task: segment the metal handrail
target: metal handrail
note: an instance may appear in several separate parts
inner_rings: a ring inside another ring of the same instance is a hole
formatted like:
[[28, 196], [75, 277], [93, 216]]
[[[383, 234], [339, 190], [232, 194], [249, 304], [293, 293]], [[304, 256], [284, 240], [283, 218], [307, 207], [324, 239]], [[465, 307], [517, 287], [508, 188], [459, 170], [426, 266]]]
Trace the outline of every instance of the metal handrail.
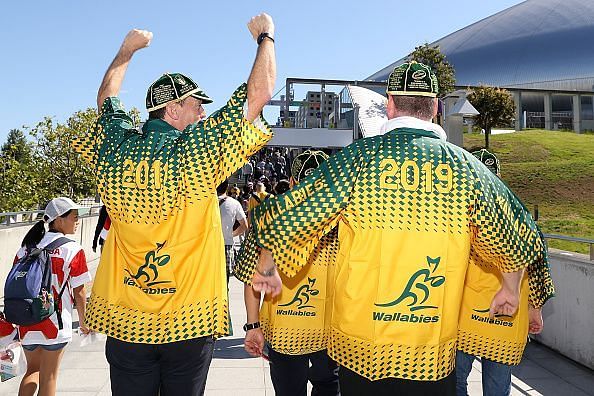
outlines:
[[[42, 210], [31, 210], [27, 211], [4, 212], [0, 213], [0, 228], [5, 228], [22, 225], [33, 224], [41, 218], [40, 215], [45, 212]], [[85, 206], [84, 208], [90, 211], [80, 216], [82, 218], [96, 216], [102, 205], [94, 205], [90, 206]], [[19, 215], [26, 219], [22, 221], [9, 222], [8, 218]], [[92, 213], [94, 209], [96, 209], [96, 213]]]
[[568, 241], [573, 242], [581, 243], [585, 243], [589, 244], [589, 255], [590, 261], [594, 261], [594, 240], [584, 238], [567, 236], [563, 235], [551, 234], [543, 234], [545, 238], [550, 239], [555, 239]]

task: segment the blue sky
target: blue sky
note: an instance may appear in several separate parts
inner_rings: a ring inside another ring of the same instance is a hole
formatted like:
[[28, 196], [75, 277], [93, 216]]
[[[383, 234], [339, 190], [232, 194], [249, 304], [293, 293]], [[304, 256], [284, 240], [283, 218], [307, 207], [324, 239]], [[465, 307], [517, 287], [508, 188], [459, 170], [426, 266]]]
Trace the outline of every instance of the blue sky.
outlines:
[[[150, 30], [155, 34], [151, 46], [137, 53], [128, 70], [120, 96], [127, 107], [135, 106], [144, 111], [144, 99], [147, 86], [163, 72], [181, 72], [190, 76], [216, 101], [206, 108], [209, 113], [222, 106], [236, 87], [247, 79], [257, 47], [245, 26], [250, 17], [264, 11], [273, 17], [276, 27], [277, 75], [276, 91], [283, 87], [286, 77], [349, 79], [362, 79], [407, 54], [418, 45], [435, 40], [520, 2], [516, 0], [479, 1], [473, 0], [460, 0], [417, 2], [396, 0], [334, 1], [196, 1], [94, 1], [56, 0], [5, 2], [0, 18], [2, 94], [0, 110], [0, 143], [4, 142], [9, 129], [34, 124], [49, 115], [62, 122], [75, 111], [95, 106], [96, 93], [104, 73], [127, 32], [134, 27]], [[271, 122], [275, 123], [276, 117], [269, 116]], [[269, 110], [267, 115], [278, 114]]]

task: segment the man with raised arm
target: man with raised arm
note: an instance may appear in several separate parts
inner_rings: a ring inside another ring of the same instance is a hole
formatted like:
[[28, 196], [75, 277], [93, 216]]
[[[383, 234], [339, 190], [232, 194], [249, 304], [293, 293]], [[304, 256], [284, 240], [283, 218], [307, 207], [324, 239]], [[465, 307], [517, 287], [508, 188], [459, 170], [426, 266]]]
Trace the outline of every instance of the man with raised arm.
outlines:
[[437, 79], [429, 67], [415, 62], [407, 62], [393, 69], [387, 84], [387, 121], [378, 136], [358, 140], [324, 162], [295, 188], [273, 200], [264, 202], [254, 210], [253, 226], [256, 242], [262, 249], [252, 282], [254, 289], [276, 294], [280, 291], [280, 278], [275, 267], [291, 277], [307, 264], [307, 259], [321, 238], [337, 226], [339, 238], [328, 350], [329, 356], [340, 365], [339, 379], [341, 395], [456, 395], [456, 380], [454, 370], [459, 312], [469, 255], [481, 257], [493, 263], [502, 274], [502, 286], [491, 300], [490, 315], [513, 315], [518, 306], [520, 281], [525, 267], [536, 260], [543, 250], [534, 221], [506, 186], [470, 153], [445, 141], [443, 128], [431, 123], [437, 112]]
[[260, 114], [271, 96], [276, 75], [273, 22], [270, 16], [263, 14], [251, 18], [248, 29], [258, 44], [256, 56], [247, 84], [241, 85], [221, 109], [206, 118], [202, 105], [213, 102], [191, 78], [178, 73], [166, 73], [148, 87], [146, 102], [149, 118], [140, 130], [126, 113], [117, 96], [130, 60], [135, 52], [151, 44], [152, 32], [133, 29], [127, 36], [105, 75], [97, 96], [100, 115], [95, 129], [75, 142], [74, 146], [90, 163], [96, 174], [99, 192], [112, 221], [97, 273], [87, 315], [90, 329], [107, 334], [106, 356], [110, 366], [111, 387], [113, 395], [199, 395], [204, 393], [206, 378], [213, 351], [213, 337], [228, 334], [228, 309], [224, 247], [216, 187], [238, 169], [273, 136]]

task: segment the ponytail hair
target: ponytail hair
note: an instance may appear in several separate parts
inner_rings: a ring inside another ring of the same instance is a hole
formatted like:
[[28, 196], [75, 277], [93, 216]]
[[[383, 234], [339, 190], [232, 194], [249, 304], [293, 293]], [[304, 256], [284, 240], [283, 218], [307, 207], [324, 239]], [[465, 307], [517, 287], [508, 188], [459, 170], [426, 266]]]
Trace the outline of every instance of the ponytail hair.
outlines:
[[25, 236], [20, 246], [29, 248], [34, 247], [40, 242], [45, 234], [45, 228], [44, 221], [40, 220], [31, 228]]

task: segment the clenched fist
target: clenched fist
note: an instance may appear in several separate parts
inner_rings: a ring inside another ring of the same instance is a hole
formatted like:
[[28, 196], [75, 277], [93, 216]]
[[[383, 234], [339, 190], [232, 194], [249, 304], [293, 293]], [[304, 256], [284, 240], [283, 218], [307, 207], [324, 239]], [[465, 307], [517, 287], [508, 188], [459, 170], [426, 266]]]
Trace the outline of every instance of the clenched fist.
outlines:
[[261, 33], [269, 33], [271, 37], [274, 37], [274, 24], [272, 19], [267, 13], [263, 13], [258, 15], [251, 18], [247, 25], [250, 32], [256, 41], [258, 37]]
[[153, 36], [153, 33], [147, 30], [133, 29], [126, 36], [122, 44], [122, 49], [131, 53], [133, 53], [138, 50], [149, 46]]

